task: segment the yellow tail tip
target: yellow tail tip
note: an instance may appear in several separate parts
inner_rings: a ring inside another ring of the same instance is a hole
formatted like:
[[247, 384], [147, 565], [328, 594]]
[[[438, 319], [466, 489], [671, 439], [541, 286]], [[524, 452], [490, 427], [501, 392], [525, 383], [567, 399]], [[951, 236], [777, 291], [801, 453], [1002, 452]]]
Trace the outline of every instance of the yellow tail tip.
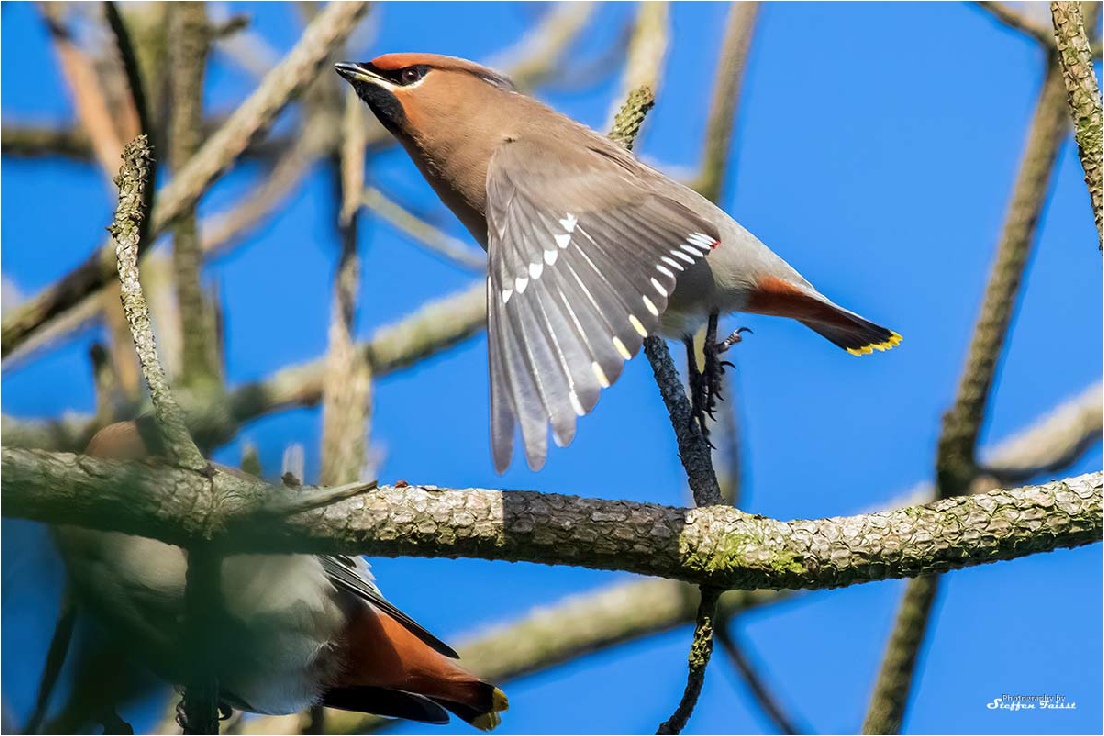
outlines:
[[846, 349], [849, 354], [858, 356], [870, 354], [875, 351], [884, 351], [892, 348], [900, 344], [903, 338], [900, 334], [893, 332], [888, 340], [881, 343], [867, 345], [856, 348], [848, 348]]
[[491, 712], [482, 714], [471, 721], [472, 725], [484, 732], [490, 731], [497, 727], [501, 722], [501, 718], [497, 712]]
[[509, 702], [507, 697], [503, 691], [498, 688], [494, 688], [492, 695], [492, 711], [478, 716], [471, 721], [472, 725], [484, 732], [494, 730], [501, 722], [501, 717], [498, 713], [509, 710]]

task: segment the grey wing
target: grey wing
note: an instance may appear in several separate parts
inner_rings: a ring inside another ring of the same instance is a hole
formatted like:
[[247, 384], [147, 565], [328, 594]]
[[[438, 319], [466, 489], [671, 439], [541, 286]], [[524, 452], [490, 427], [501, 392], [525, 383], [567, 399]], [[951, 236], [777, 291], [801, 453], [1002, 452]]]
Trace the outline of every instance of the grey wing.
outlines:
[[491, 433], [495, 465], [500, 473], [510, 464], [515, 426], [520, 423], [528, 464], [534, 471], [545, 464], [548, 424], [558, 445], [565, 446], [574, 438], [576, 418], [592, 411], [602, 391], [619, 378], [625, 361], [637, 354], [646, 336], [656, 331], [680, 272], [704, 258], [720, 240], [715, 226], [650, 185], [656, 182], [595, 150], [585, 149], [575, 164], [550, 154], [548, 147], [520, 140], [502, 144], [494, 153], [488, 173], [487, 206], [489, 268], [487, 293], [491, 391]]
[[456, 651], [443, 642], [388, 601], [375, 584], [366, 561], [359, 557], [341, 556], [320, 556], [322, 566], [328, 578], [337, 586], [368, 602], [400, 623], [422, 641], [443, 655], [452, 658], [458, 658]]

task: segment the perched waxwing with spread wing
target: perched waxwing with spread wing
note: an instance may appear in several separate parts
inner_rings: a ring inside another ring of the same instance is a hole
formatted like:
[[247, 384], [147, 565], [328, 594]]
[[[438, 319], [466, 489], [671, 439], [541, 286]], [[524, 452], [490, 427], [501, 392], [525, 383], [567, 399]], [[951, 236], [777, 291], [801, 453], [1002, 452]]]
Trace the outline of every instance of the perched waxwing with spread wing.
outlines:
[[[336, 69], [401, 143], [435, 191], [489, 254], [487, 287], [492, 443], [495, 466], [501, 473], [510, 463], [516, 424], [520, 424], [528, 463], [535, 471], [545, 464], [548, 424], [561, 447], [574, 438], [576, 418], [593, 410], [601, 391], [618, 379], [625, 361], [637, 354], [646, 336], [656, 333], [686, 341], [714, 314], [741, 311], [795, 318], [850, 353], [859, 355], [896, 346], [902, 337], [834, 304], [759, 240], [707, 199], [641, 162], [614, 142], [519, 92], [499, 73], [459, 58], [422, 54], [389, 54], [365, 63], [338, 63]], [[717, 352], [740, 340], [738, 332], [708, 349]], [[702, 406], [694, 392], [700, 419]]]
[[[496, 727], [509, 704], [502, 690], [474, 676], [454, 662], [458, 654], [383, 598], [362, 558], [300, 555], [236, 555], [223, 560], [222, 581], [224, 609], [217, 634], [218, 678], [222, 703], [240, 710], [271, 714], [294, 713], [314, 704], [430, 723], [447, 723], [450, 711], [483, 731]], [[61, 525], [54, 530], [78, 602], [160, 677], [181, 684], [186, 660], [180, 631], [187, 562], [183, 549], [151, 539]], [[94, 436], [87, 449], [88, 455], [117, 459], [139, 459], [158, 454], [157, 428], [142, 420], [109, 425]]]

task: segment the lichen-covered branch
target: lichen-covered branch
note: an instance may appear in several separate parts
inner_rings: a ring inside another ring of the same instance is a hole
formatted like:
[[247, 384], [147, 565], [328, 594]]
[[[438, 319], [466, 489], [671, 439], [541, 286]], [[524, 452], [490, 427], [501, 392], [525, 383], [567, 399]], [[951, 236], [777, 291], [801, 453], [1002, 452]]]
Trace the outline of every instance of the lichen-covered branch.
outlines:
[[693, 712], [701, 693], [706, 673], [712, 654], [718, 600], [721, 591], [715, 587], [702, 585], [701, 590], [701, 599], [696, 617], [694, 634], [688, 657], [688, 673], [686, 685], [678, 706], [671, 716], [658, 727], [657, 734], [680, 734]]
[[[322, 11], [306, 30], [297, 45], [280, 64], [269, 73], [257, 89], [235, 112], [221, 129], [209, 138], [184, 169], [160, 192], [150, 227], [151, 236], [157, 235], [197, 201], [211, 184], [232, 164], [256, 135], [266, 128], [291, 99], [316, 77], [330, 50], [346, 38], [367, 10], [367, 2], [334, 3]], [[43, 292], [7, 315], [0, 326], [0, 354], [6, 356], [48, 320], [78, 303], [85, 296], [103, 286], [113, 274], [104, 249], [100, 249], [81, 265]]]
[[723, 506], [690, 509], [523, 491], [447, 490], [434, 487], [382, 487], [320, 509], [287, 515], [269, 510], [289, 491], [219, 472], [209, 481], [203, 473], [154, 462], [130, 463], [4, 447], [0, 453], [0, 488], [5, 516], [142, 534], [182, 545], [207, 535], [228, 551], [363, 554], [372, 556], [471, 557], [620, 570], [726, 588], [829, 588], [888, 578], [911, 577], [1100, 541], [1102, 476], [1099, 472], [1036, 486], [947, 499], [923, 505], [858, 516], [784, 522], [751, 515]]
[[1102, 227], [1102, 211], [1104, 207], [1104, 168], [1102, 140], [1104, 136], [1104, 115], [1101, 104], [1101, 91], [1095, 75], [1091, 45], [1085, 28], [1093, 27], [1100, 14], [1100, 3], [1091, 3], [1088, 17], [1082, 18], [1081, 2], [1050, 2], [1058, 60], [1061, 65], [1067, 92], [1067, 98], [1085, 179], [1098, 232], [1098, 245], [1104, 252], [1104, 231]]
[[115, 181], [120, 190], [118, 207], [110, 231], [116, 243], [117, 268], [122, 288], [123, 307], [149, 389], [157, 422], [174, 457], [181, 465], [193, 469], [205, 468], [206, 462], [192, 440], [184, 423], [183, 415], [171, 392], [163, 369], [158, 359], [155, 339], [139, 277], [137, 259], [142, 223], [145, 217], [146, 187], [154, 185], [148, 179], [151, 154], [145, 134], [124, 146], [122, 167]]

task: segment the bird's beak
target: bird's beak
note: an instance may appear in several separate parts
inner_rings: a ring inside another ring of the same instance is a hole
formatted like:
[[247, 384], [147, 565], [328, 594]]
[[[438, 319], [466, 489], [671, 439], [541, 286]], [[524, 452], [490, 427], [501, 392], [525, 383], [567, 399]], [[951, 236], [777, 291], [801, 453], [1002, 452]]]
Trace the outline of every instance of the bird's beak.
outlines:
[[377, 84], [383, 80], [378, 75], [374, 74], [359, 64], [351, 62], [340, 62], [335, 64], [335, 71], [342, 77], [351, 82], [363, 82]]

